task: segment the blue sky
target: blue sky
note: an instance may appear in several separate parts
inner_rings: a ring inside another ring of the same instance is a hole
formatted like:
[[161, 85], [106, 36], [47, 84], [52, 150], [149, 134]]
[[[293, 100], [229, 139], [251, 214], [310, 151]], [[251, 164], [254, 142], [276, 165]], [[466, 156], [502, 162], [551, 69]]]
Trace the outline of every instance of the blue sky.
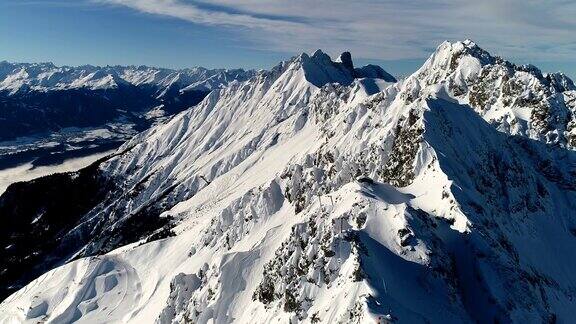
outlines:
[[141, 64], [176, 68], [193, 66], [267, 68], [292, 55], [321, 48], [334, 56], [345, 50], [351, 51], [357, 63], [378, 63], [393, 74], [404, 75], [414, 71], [441, 41], [471, 39], [492, 53], [518, 63], [533, 63], [545, 71], [563, 71], [572, 77], [576, 76], [576, 2], [569, 0], [486, 0], [482, 1], [452, 0], [402, 1], [390, 0], [188, 0], [0, 0], [0, 60], [27, 62], [51, 61], [58, 65], [105, 64]]

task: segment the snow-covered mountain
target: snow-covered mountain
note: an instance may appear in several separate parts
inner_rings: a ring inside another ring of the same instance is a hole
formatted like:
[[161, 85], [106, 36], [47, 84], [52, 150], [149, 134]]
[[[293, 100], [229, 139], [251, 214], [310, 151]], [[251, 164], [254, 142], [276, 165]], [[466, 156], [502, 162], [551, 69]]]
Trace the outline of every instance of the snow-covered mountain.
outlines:
[[489, 54], [470, 41], [441, 44], [419, 71], [399, 82], [377, 67], [355, 68], [348, 52], [333, 61], [321, 51], [297, 56], [247, 80], [210, 93], [198, 106], [142, 133], [123, 145], [115, 154], [83, 170], [12, 185], [0, 199], [0, 212], [6, 223], [0, 230], [0, 281], [7, 292], [29, 283], [0, 303], [0, 321], [35, 322], [229, 323], [312, 322], [366, 323], [371, 321], [408, 323], [539, 322], [569, 322], [576, 314], [576, 213], [576, 155], [574, 144], [576, 90], [571, 80], [560, 74], [544, 75], [534, 67], [517, 66]]
[[453, 98], [457, 99], [460, 104], [468, 104], [489, 123], [494, 125], [498, 130], [513, 135], [520, 135], [565, 147], [576, 148], [576, 86], [567, 76], [561, 73], [543, 74], [537, 67], [529, 65], [517, 66], [498, 57], [494, 57], [469, 40], [461, 43], [451, 44], [447, 42], [441, 45], [436, 52], [408, 81], [409, 93], [407, 98], [416, 97], [428, 87], [439, 84]]
[[142, 67], [96, 67], [92, 66], [70, 67], [57, 67], [50, 63], [36, 64], [21, 64], [0, 62], [0, 170], [4, 172], [0, 177], [0, 193], [4, 191], [5, 183], [10, 183], [19, 178], [16, 174], [26, 165], [24, 178], [35, 172], [33, 168], [57, 165], [75, 158], [90, 159], [116, 148], [128, 139], [147, 128], [199, 103], [212, 89], [220, 89], [235, 81], [243, 81], [254, 75], [255, 71], [196, 68], [177, 70]]

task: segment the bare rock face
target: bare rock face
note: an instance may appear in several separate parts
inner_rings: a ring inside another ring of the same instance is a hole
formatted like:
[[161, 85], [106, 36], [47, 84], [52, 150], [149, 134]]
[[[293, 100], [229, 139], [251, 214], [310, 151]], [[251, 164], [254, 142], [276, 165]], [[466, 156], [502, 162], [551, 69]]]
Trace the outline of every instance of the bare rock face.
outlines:
[[346, 68], [352, 71], [354, 70], [354, 65], [352, 59], [351, 53], [349, 52], [343, 52], [339, 57], [337, 61], [341, 62], [345, 68]]

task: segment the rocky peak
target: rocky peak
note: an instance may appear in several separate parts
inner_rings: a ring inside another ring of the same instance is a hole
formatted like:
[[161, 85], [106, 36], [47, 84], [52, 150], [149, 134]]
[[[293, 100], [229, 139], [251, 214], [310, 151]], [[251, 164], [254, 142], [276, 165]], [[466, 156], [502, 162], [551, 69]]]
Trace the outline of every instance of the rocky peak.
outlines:
[[573, 81], [564, 74], [560, 72], [556, 72], [558, 73], [553, 73], [545, 74], [544, 77], [548, 80], [552, 87], [558, 91], [558, 92], [562, 92], [576, 90], [576, 86], [575, 86]]
[[293, 59], [304, 71], [306, 76], [307, 81], [318, 87], [320, 87], [328, 83], [338, 83], [344, 85], [348, 85], [358, 78], [366, 78], [381, 79], [388, 82], [396, 82], [395, 78], [380, 67], [376, 65], [368, 65], [355, 69], [352, 57], [351, 52], [343, 52], [336, 60], [332, 60], [329, 55], [320, 50], [316, 50], [312, 56], [304, 53]]
[[412, 102], [419, 98], [430, 96], [439, 97], [469, 105], [481, 116], [499, 130], [509, 134], [525, 136], [534, 139], [563, 146], [573, 147], [575, 117], [570, 111], [570, 97], [569, 91], [575, 89], [574, 82], [562, 74], [543, 74], [535, 65], [518, 65], [492, 55], [470, 40], [452, 43], [443, 42], [419, 70], [412, 75], [402, 84], [401, 95], [405, 102]]
[[354, 70], [354, 67], [351, 54], [350, 52], [343, 52], [338, 58], [336, 61], [342, 63], [342, 65], [350, 70]]

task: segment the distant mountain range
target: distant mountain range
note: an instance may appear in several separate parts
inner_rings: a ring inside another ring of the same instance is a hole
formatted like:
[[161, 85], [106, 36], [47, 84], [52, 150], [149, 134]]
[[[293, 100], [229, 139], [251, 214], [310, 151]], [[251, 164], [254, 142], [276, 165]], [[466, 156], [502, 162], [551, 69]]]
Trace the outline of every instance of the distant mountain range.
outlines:
[[99, 126], [120, 118], [126, 118], [135, 121], [154, 108], [158, 108], [167, 114], [172, 114], [199, 103], [209, 91], [223, 87], [235, 80], [243, 81], [254, 75], [255, 71], [195, 68], [179, 70], [161, 69], [142, 66], [136, 67], [109, 66], [105, 67], [84, 66], [76, 67], [57, 67], [50, 63], [33, 64], [19, 63], [11, 63], [3, 61], [0, 65], [0, 140], [7, 140], [22, 136], [29, 136], [44, 132], [52, 132], [68, 127], [78, 127]]

